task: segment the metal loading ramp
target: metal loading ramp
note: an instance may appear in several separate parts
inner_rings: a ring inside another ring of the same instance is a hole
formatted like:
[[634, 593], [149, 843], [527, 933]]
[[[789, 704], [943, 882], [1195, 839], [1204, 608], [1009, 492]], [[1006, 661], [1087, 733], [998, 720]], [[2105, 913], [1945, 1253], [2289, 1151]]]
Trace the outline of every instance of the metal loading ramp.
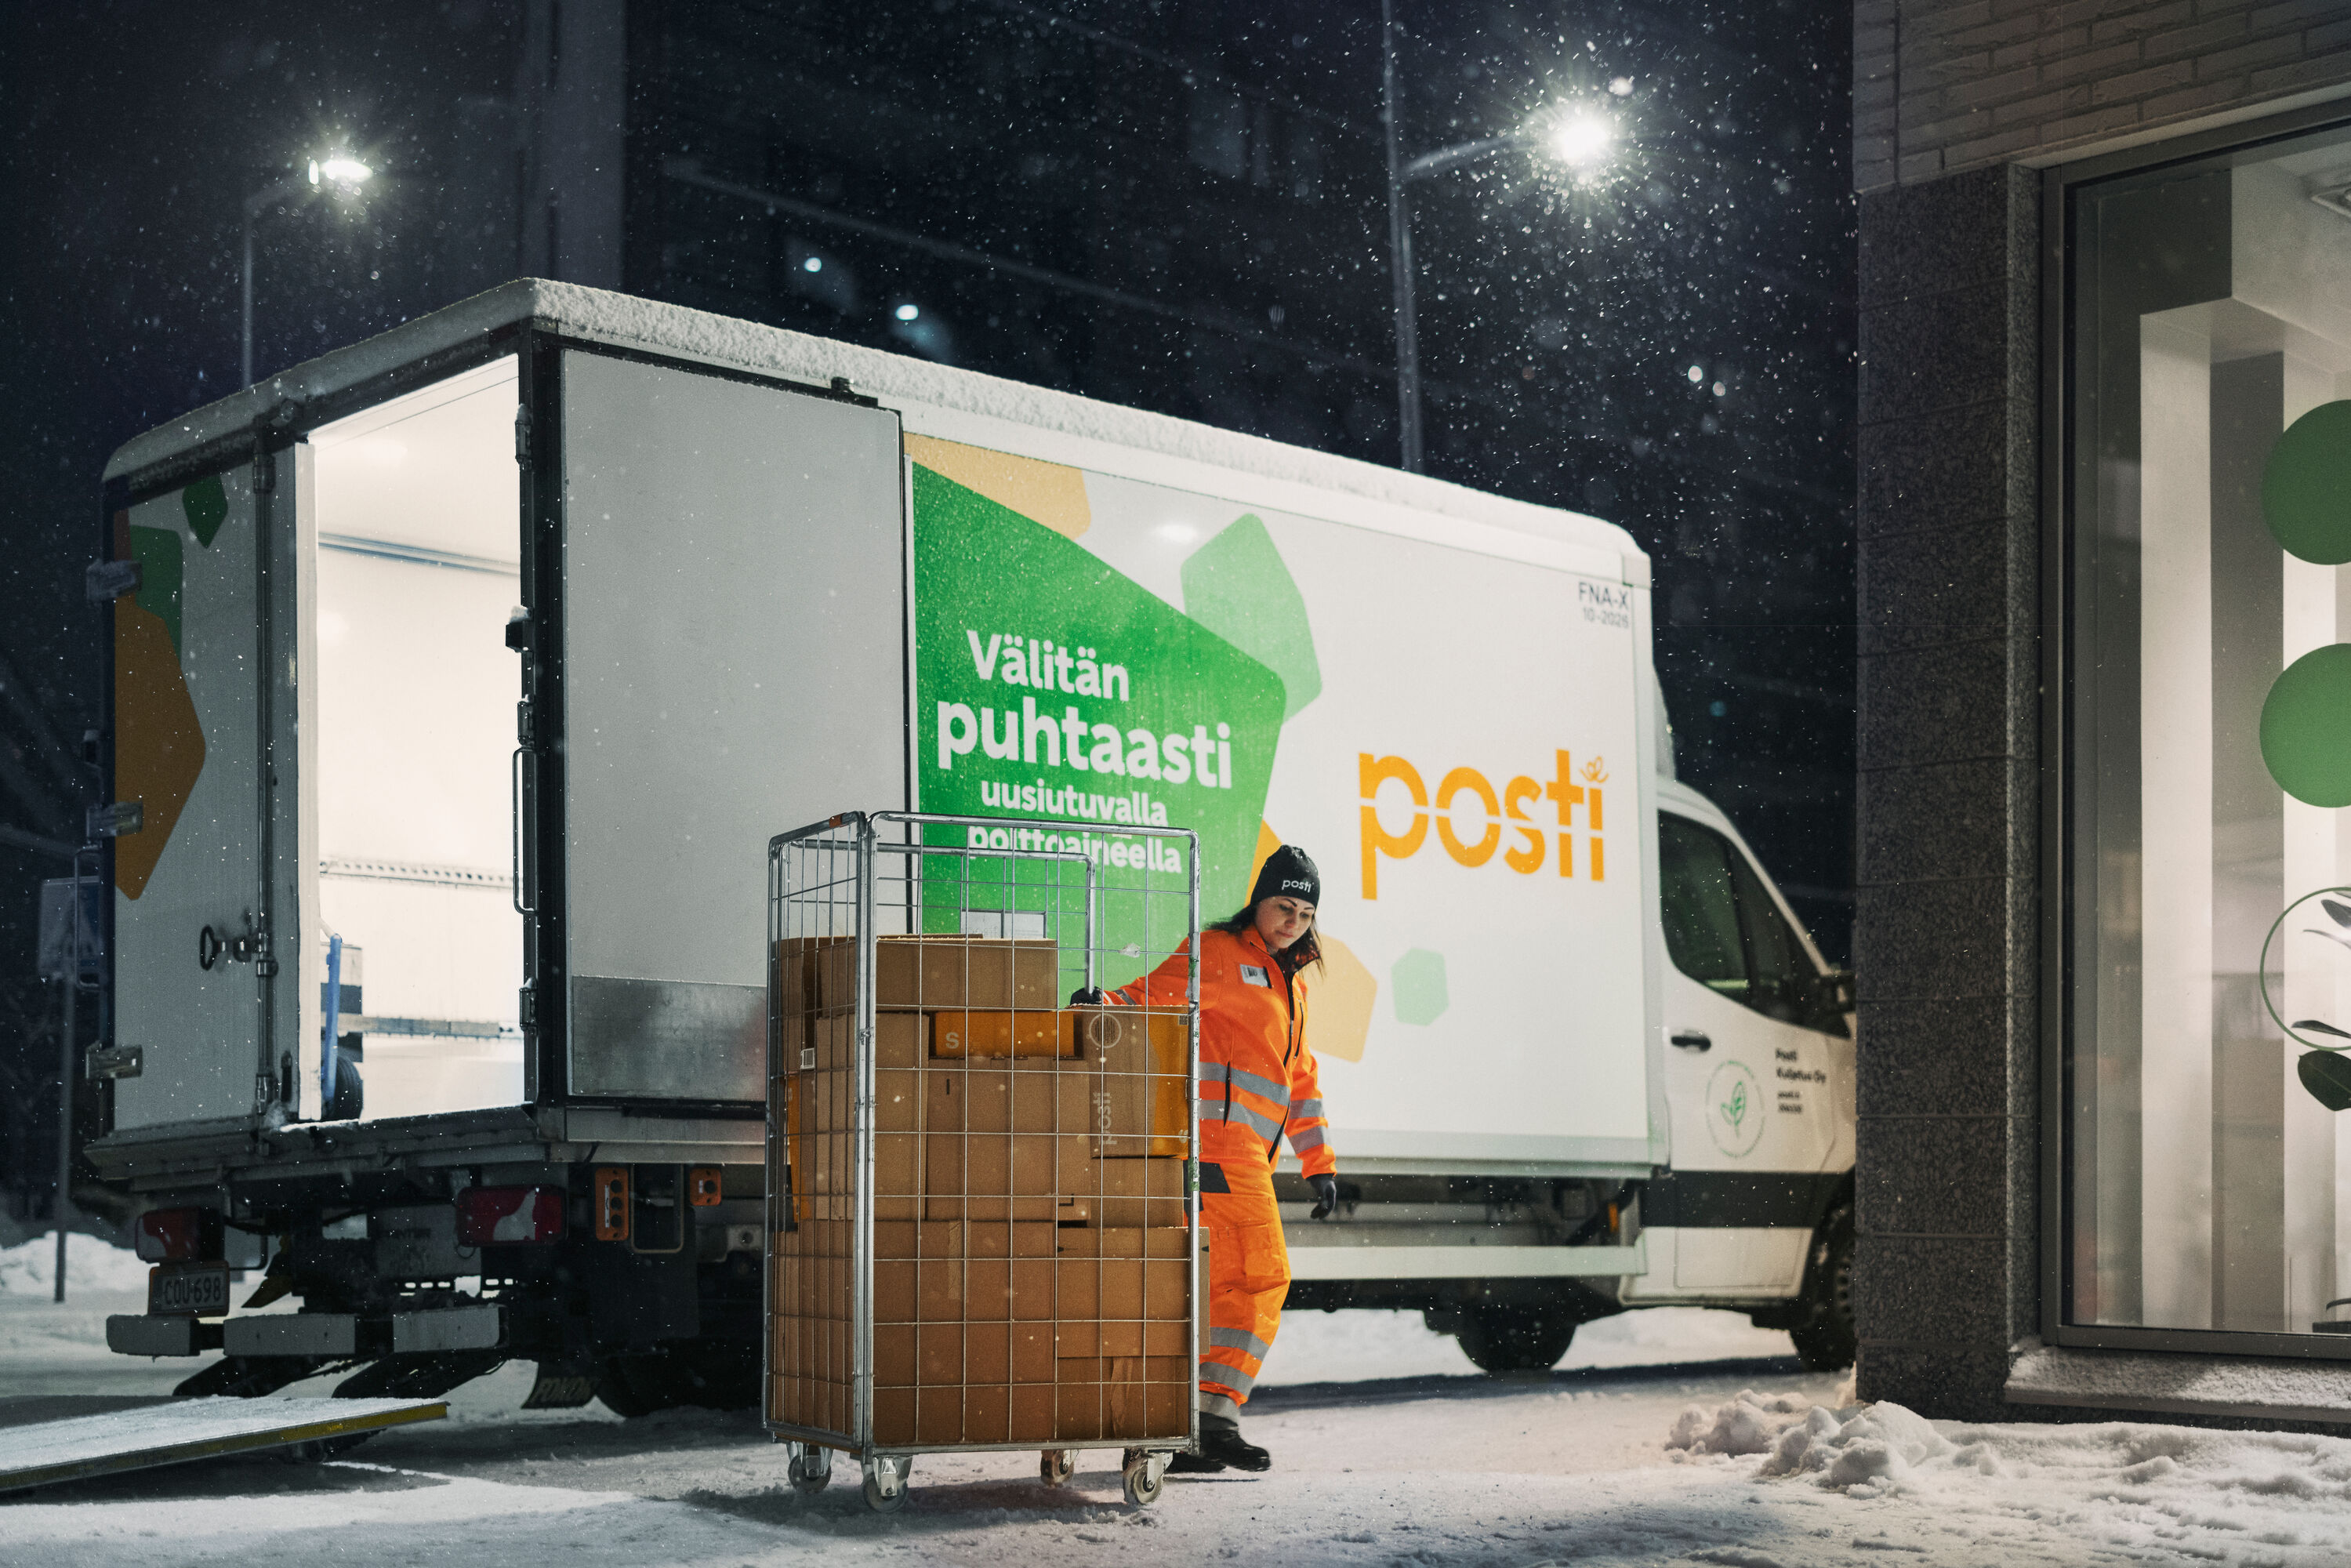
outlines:
[[444, 1401], [389, 1399], [247, 1399], [223, 1397], [174, 1400], [55, 1418], [12, 1421], [9, 1416], [41, 1416], [66, 1400], [38, 1397], [0, 1402], [0, 1494], [126, 1471], [287, 1446], [363, 1436], [387, 1428], [446, 1416]]

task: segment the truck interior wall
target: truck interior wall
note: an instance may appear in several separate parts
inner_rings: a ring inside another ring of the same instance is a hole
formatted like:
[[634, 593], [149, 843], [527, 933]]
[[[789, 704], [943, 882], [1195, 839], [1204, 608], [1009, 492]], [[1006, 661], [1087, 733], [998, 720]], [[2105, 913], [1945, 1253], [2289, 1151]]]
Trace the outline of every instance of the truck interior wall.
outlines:
[[522, 1043], [516, 1019], [524, 950], [509, 879], [514, 812], [509, 773], [519, 674], [503, 632], [519, 596], [519, 491], [512, 442], [517, 401], [515, 361], [506, 358], [319, 428], [310, 438], [315, 455], [317, 667], [305, 715], [316, 727], [319, 943], [331, 932], [360, 955], [343, 973], [347, 1009], [354, 984], [366, 1018], [451, 1022], [472, 1033], [369, 1032], [362, 1038], [365, 1120], [516, 1104], [524, 1097]]

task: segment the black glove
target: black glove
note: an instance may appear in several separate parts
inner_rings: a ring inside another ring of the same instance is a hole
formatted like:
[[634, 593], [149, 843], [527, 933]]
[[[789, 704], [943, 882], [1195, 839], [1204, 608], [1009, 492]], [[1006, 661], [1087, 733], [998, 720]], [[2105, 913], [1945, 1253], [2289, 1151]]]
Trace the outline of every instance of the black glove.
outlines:
[[1338, 1202], [1338, 1186], [1334, 1176], [1327, 1175], [1316, 1175], [1306, 1178], [1316, 1196], [1316, 1204], [1309, 1217], [1314, 1219], [1326, 1219], [1333, 1217]]
[[1102, 988], [1094, 987], [1082, 987], [1072, 993], [1068, 1003], [1072, 1007], [1100, 1007], [1108, 1005], [1109, 999], [1107, 995]]

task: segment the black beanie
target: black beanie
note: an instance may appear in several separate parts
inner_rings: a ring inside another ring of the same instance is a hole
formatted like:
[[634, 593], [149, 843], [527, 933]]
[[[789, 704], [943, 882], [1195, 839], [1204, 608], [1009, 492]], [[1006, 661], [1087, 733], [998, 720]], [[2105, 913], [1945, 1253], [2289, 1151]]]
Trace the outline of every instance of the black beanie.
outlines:
[[1267, 860], [1258, 876], [1249, 902], [1252, 908], [1268, 897], [1290, 896], [1318, 906], [1320, 902], [1320, 876], [1315, 863], [1301, 849], [1285, 844], [1276, 849]]

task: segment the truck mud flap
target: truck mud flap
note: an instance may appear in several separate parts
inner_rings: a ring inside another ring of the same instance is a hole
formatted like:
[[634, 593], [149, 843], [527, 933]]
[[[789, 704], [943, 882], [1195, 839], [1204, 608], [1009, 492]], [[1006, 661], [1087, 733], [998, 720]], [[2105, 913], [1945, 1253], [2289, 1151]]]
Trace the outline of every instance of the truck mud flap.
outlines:
[[376, 1362], [338, 1385], [333, 1396], [340, 1400], [389, 1398], [434, 1399], [502, 1365], [507, 1357], [503, 1351], [479, 1350], [392, 1355]]

